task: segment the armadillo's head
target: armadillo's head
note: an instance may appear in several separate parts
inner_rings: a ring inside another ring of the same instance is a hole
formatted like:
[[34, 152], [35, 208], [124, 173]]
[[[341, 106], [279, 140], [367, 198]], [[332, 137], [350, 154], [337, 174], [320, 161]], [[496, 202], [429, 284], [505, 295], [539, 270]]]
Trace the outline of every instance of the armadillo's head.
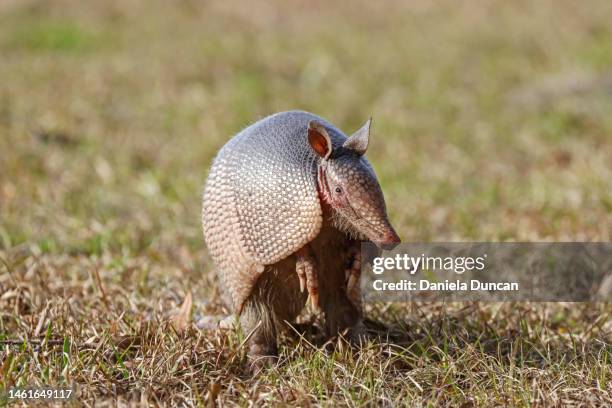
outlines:
[[368, 120], [365, 125], [345, 141], [343, 145], [334, 149], [328, 133], [323, 125], [315, 121], [310, 121], [308, 129], [308, 137], [311, 147], [321, 158], [318, 170], [318, 186], [322, 200], [332, 208], [336, 226], [349, 233], [361, 238], [365, 237], [380, 247], [391, 248], [399, 243], [400, 239], [388, 220], [384, 198], [383, 194], [374, 171], [364, 156], [368, 145], [369, 131], [371, 120]]

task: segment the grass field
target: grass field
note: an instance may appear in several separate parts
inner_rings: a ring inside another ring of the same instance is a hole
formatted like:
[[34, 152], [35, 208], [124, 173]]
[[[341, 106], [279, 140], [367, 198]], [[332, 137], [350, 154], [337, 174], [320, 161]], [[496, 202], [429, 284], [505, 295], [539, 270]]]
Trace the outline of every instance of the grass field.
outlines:
[[[391, 220], [404, 241], [611, 241], [612, 229], [612, 3], [606, 0], [577, 3], [569, 1], [383, 2], [261, 2], [257, 8], [236, 2], [114, 0], [103, 2], [7, 0], [0, 3], [0, 341], [0, 388], [41, 384], [78, 384], [76, 404], [103, 406], [132, 402], [152, 405], [263, 404], [490, 406], [612, 405], [612, 304], [489, 304], [485, 303], [370, 305], [367, 312], [375, 338], [357, 350], [333, 339], [324, 346], [316, 331], [283, 339], [279, 366], [251, 379], [244, 367], [245, 353], [240, 333], [197, 328], [206, 316], [226, 314], [200, 229], [200, 196], [208, 167], [216, 151], [235, 131], [272, 112], [299, 108], [321, 114], [350, 134], [371, 115], [374, 119], [369, 156], [385, 193]], [[189, 292], [193, 294], [192, 319], [184, 330], [176, 330], [176, 316]]]

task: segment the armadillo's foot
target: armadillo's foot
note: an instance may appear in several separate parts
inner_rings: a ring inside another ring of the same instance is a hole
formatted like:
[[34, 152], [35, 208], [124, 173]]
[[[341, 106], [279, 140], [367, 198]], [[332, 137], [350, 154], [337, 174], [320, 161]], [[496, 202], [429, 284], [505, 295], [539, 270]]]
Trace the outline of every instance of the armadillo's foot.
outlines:
[[348, 334], [348, 339], [352, 344], [356, 346], [360, 346], [367, 342], [370, 338], [368, 333], [366, 327], [360, 318], [359, 322], [349, 329]]
[[258, 357], [249, 358], [250, 362], [248, 366], [249, 373], [254, 376], [260, 375], [260, 373], [268, 368], [272, 367], [277, 363], [278, 358], [273, 356], [256, 356]]
[[352, 250], [349, 259], [349, 267], [345, 270], [346, 284], [346, 291], [347, 297], [352, 304], [359, 309], [361, 309], [361, 294], [360, 285], [361, 263], [361, 254], [359, 250]]
[[247, 298], [240, 316], [240, 323], [243, 335], [246, 336], [246, 344], [248, 348], [247, 358], [248, 366], [250, 373], [258, 373], [264, 367], [274, 362], [277, 354], [276, 324], [275, 322], [276, 318], [274, 312], [269, 303], [263, 300], [261, 292], [257, 291], [248, 298]]
[[300, 281], [300, 290], [303, 292], [305, 286], [308, 291], [310, 301], [313, 308], [318, 309], [319, 305], [318, 279], [314, 257], [312, 256], [309, 247], [305, 246], [297, 252], [296, 272]]
[[248, 354], [248, 368], [250, 373], [255, 376], [267, 368], [274, 366], [278, 360], [276, 347], [266, 344], [251, 344]]
[[298, 276], [299, 280], [300, 288], [300, 292], [303, 293], [305, 288], [306, 288], [306, 280], [307, 282], [306, 275], [306, 270], [305, 265], [304, 265], [300, 262], [299, 258], [296, 264], [296, 272]]

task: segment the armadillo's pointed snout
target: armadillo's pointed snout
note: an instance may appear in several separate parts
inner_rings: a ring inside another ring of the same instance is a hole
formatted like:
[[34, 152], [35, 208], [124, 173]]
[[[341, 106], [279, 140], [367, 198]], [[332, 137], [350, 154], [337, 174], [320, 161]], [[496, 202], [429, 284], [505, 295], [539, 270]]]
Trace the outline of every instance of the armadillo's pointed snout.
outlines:
[[392, 250], [401, 242], [400, 238], [392, 227], [389, 227], [386, 233], [383, 234], [378, 244], [379, 247], [386, 250]]

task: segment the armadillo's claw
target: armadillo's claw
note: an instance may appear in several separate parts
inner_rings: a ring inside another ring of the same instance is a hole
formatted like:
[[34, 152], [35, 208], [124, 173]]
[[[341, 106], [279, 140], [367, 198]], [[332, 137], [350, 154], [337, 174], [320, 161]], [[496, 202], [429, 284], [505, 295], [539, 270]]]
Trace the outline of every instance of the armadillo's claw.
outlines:
[[296, 272], [298, 276], [299, 280], [300, 288], [300, 292], [303, 293], [305, 288], [306, 288], [307, 282], [307, 270], [309, 267], [309, 261], [308, 259], [304, 257], [305, 258], [299, 258], [297, 262], [296, 263]]
[[357, 308], [361, 308], [361, 294], [360, 287], [361, 261], [361, 257], [359, 251], [353, 255], [350, 267], [345, 270], [346, 282], [346, 291], [347, 297]]
[[304, 249], [298, 253], [298, 258], [296, 262], [296, 272], [299, 278], [300, 292], [304, 292], [304, 289], [307, 289], [311, 304], [316, 308], [318, 308], [319, 301], [318, 290], [318, 278], [315, 264], [315, 260], [310, 254], [307, 249]]
[[358, 270], [351, 269], [349, 278], [347, 283], [346, 290], [347, 296], [352, 303], [356, 304], [359, 302], [360, 292], [360, 287], [359, 283], [360, 277], [360, 271]]
[[316, 310], [320, 309], [319, 308], [319, 296], [318, 291], [315, 291], [310, 293], [310, 298], [311, 306]]
[[318, 278], [316, 270], [311, 263], [306, 269], [306, 284], [311, 302], [312, 306], [316, 309], [318, 309], [319, 302], [318, 285]]

